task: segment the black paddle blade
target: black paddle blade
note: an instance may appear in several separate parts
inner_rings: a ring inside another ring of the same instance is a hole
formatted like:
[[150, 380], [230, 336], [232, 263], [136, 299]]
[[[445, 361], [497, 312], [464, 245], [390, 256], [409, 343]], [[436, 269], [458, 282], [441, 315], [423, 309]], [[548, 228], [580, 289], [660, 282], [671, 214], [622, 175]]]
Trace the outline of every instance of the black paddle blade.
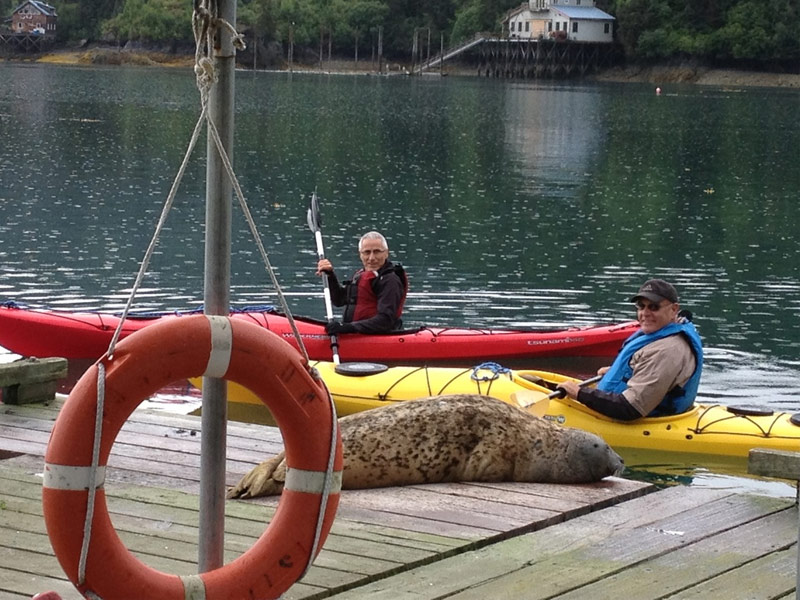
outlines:
[[314, 232], [319, 231], [322, 224], [318, 198], [315, 190], [312, 195], [307, 215], [309, 228]]

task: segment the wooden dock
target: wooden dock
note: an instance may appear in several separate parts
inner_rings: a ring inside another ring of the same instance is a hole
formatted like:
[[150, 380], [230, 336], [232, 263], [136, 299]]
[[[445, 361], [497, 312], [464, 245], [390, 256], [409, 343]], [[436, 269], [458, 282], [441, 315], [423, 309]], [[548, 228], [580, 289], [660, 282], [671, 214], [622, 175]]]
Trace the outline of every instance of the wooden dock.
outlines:
[[[678, 487], [657, 491], [649, 484], [612, 477], [594, 485], [492, 484], [443, 484], [342, 492], [338, 515], [324, 549], [305, 578], [283, 596], [288, 600], [327, 598], [387, 600], [581, 598], [794, 598], [798, 516], [796, 506], [790, 500], [737, 493], [731, 490]], [[124, 426], [113, 449], [105, 482], [111, 519], [125, 544], [146, 564], [168, 573], [196, 573], [198, 529], [200, 418], [140, 410]], [[28, 599], [39, 591], [55, 590], [66, 600], [81, 598], [65, 577], [52, 552], [45, 530], [40, 499], [44, 450], [61, 401], [45, 405], [0, 405], [0, 599]], [[258, 461], [282, 449], [278, 429], [231, 421], [228, 436], [228, 484], [233, 484]], [[228, 562], [249, 548], [274, 513], [277, 498], [227, 502], [225, 530], [225, 558]]]

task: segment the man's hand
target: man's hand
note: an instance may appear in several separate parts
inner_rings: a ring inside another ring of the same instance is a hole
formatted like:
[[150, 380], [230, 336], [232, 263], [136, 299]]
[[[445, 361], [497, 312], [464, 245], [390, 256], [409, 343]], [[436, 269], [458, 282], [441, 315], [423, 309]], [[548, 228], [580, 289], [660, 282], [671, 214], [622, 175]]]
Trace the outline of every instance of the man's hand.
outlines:
[[326, 333], [329, 335], [338, 335], [348, 333], [355, 333], [356, 331], [355, 327], [350, 323], [341, 323], [337, 321], [332, 321], [327, 323], [325, 327]]
[[567, 380], [569, 381], [564, 381], [558, 384], [557, 390], [561, 389], [571, 398], [576, 399], [580, 388], [576, 382]]
[[327, 259], [320, 259], [318, 262], [316, 275], [322, 275], [323, 273], [328, 274], [333, 274], [333, 266], [331, 262]]

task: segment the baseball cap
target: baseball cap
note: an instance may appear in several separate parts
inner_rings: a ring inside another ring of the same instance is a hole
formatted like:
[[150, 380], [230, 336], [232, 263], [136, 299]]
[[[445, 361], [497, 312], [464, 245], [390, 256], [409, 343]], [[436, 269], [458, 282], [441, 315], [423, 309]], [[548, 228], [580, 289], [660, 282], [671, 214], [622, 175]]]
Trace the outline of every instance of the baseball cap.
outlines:
[[673, 303], [678, 303], [678, 295], [674, 286], [667, 282], [661, 279], [649, 279], [640, 288], [637, 294], [631, 297], [629, 301], [633, 302], [642, 297], [655, 302], [660, 302], [665, 299]]

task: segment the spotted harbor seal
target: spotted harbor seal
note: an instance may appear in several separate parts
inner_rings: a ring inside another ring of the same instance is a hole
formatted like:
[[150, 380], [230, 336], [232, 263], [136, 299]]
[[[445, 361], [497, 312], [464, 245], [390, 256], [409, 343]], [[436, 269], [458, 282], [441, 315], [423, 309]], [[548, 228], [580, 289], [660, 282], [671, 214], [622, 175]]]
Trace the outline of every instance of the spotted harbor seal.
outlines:
[[[485, 396], [465, 394], [433, 397], [398, 403], [339, 418], [344, 456], [343, 489], [357, 489], [442, 482], [476, 481], [489, 482], [507, 481], [557, 483], [588, 483], [622, 472], [623, 461], [599, 436], [579, 430], [560, 426], [530, 414], [508, 403]], [[258, 465], [227, 493], [228, 498], [246, 498], [281, 494], [286, 474], [284, 453]]]

